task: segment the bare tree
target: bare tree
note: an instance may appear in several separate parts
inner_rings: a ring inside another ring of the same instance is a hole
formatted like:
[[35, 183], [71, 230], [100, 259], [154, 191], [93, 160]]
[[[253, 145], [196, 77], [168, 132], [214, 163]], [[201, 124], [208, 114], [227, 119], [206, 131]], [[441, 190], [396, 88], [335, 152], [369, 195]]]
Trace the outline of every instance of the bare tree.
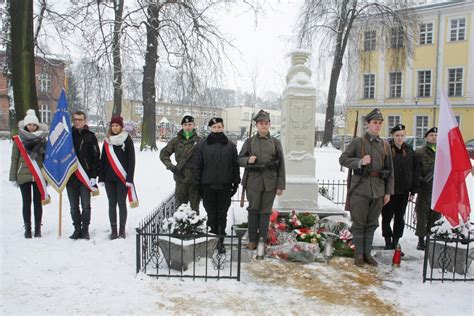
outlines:
[[356, 43], [360, 42], [360, 36], [366, 26], [377, 23], [378, 27], [385, 35], [394, 30], [402, 30], [406, 45], [397, 48], [397, 53], [392, 56], [404, 56], [412, 53], [412, 43], [411, 36], [414, 32], [414, 16], [409, 12], [406, 1], [400, 0], [394, 0], [386, 3], [374, 1], [354, 0], [311, 0], [306, 2], [302, 7], [298, 22], [299, 36], [299, 43], [301, 47], [311, 44], [316, 37], [319, 43], [326, 43], [320, 46], [320, 52], [332, 51], [332, 67], [327, 98], [326, 117], [324, 135], [321, 147], [331, 142], [334, 126], [334, 110], [336, 99], [338, 83], [348, 43], [354, 31]]

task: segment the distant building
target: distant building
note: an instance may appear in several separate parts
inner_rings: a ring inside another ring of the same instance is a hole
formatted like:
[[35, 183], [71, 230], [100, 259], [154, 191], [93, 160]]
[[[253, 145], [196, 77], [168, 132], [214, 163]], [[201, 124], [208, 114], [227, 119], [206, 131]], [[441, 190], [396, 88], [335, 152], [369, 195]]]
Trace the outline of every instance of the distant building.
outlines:
[[[63, 60], [56, 58], [45, 58], [37, 56], [35, 60], [36, 89], [37, 93], [39, 113], [36, 113], [41, 123], [51, 124], [52, 114], [55, 112], [57, 103], [62, 89], [64, 85], [65, 73], [65, 63]], [[9, 130], [9, 106], [7, 92], [7, 82], [6, 77], [2, 74], [0, 74], [0, 130]], [[0, 67], [4, 69], [6, 62], [6, 55], [5, 51], [0, 51]], [[24, 118], [18, 118], [19, 121]]]
[[390, 45], [383, 48], [383, 37], [375, 21], [368, 29], [359, 30], [354, 34], [361, 34], [360, 38], [350, 49], [355, 60], [348, 75], [348, 103], [346, 107], [346, 121], [349, 132], [353, 128], [357, 111], [359, 111], [359, 135], [362, 131], [364, 116], [375, 107], [381, 108], [386, 120], [381, 135], [387, 136], [391, 128], [400, 122], [406, 125], [407, 135], [422, 137], [429, 128], [438, 124], [441, 91], [446, 90], [465, 141], [474, 138], [474, 65], [474, 1], [452, 1], [437, 3], [423, 1], [420, 3], [429, 3], [409, 9], [418, 17], [418, 29], [415, 35], [414, 54], [406, 59], [400, 66], [394, 67], [389, 60], [404, 43], [399, 30], [392, 30]]
[[[246, 137], [249, 129], [251, 119], [261, 108], [256, 107], [244, 106], [238, 106], [234, 107], [230, 107], [222, 109], [225, 128], [224, 128], [227, 133], [236, 135], [240, 137]], [[263, 109], [270, 113], [271, 124], [270, 131], [271, 134], [274, 135], [280, 132], [281, 126], [281, 111], [272, 109]]]

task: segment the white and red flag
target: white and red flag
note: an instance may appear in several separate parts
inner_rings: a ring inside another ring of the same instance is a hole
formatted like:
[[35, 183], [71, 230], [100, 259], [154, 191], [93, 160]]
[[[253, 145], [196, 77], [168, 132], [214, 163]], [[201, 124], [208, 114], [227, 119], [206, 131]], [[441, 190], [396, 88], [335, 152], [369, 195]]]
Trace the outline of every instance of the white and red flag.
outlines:
[[436, 154], [434, 173], [431, 207], [434, 210], [444, 215], [453, 227], [459, 226], [459, 215], [466, 224], [468, 221], [470, 210], [470, 205], [466, 183], [466, 177], [472, 168], [470, 160], [457, 122], [445, 91], [442, 91], [441, 97], [437, 139]]

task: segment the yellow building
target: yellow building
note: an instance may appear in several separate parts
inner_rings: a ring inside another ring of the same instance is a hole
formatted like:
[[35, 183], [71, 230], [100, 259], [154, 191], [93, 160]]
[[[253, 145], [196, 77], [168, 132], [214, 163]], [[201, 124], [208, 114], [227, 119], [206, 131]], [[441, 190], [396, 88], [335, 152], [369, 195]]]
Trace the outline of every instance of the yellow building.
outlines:
[[393, 55], [397, 48], [402, 46], [405, 37], [398, 36], [396, 30], [392, 30], [388, 45], [383, 43], [381, 32], [377, 27], [361, 30], [360, 47], [350, 50], [359, 52], [355, 57], [348, 76], [347, 104], [345, 111], [347, 129], [351, 130], [355, 123], [356, 111], [359, 111], [359, 136], [363, 130], [363, 121], [366, 114], [376, 107], [382, 110], [385, 120], [381, 136], [387, 136], [394, 125], [401, 123], [406, 126], [407, 135], [423, 137], [426, 131], [433, 126], [437, 126], [439, 121], [439, 107], [441, 92], [446, 91], [448, 95], [465, 141], [474, 139], [474, 29], [473, 25], [474, 11], [474, 1], [452, 1], [418, 6], [411, 10], [417, 24], [413, 54], [394, 67]]

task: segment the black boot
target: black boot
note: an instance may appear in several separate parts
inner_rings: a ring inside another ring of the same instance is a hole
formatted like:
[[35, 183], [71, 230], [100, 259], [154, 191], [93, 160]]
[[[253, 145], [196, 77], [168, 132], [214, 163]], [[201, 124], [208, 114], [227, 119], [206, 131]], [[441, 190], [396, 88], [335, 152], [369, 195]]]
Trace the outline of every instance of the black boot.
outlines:
[[24, 235], [24, 237], [28, 239], [32, 238], [31, 223], [26, 223], [25, 221], [24, 226], [25, 230]]
[[425, 250], [425, 246], [424, 237], [418, 237], [419, 241], [418, 240], [417, 250], [425, 251], [423, 250]]
[[117, 230], [117, 226], [116, 224], [112, 224], [111, 227], [111, 232], [110, 239], [113, 240], [117, 239], [118, 237]]
[[394, 243], [392, 243], [392, 238], [390, 237], [384, 237], [385, 239], [385, 245], [384, 249], [387, 250], [394, 249]]
[[121, 238], [125, 239], [126, 238], [125, 229], [125, 225], [123, 225], [121, 224], [119, 228], [119, 233], [118, 237]]
[[224, 254], [226, 253], [226, 249], [224, 245], [224, 238], [220, 238], [217, 244], [218, 255], [219, 254]]
[[88, 240], [90, 239], [89, 231], [88, 229], [89, 225], [83, 225], [82, 229], [81, 230], [81, 234], [80, 238]]
[[34, 232], [34, 236], [35, 238], [39, 238], [42, 237], [41, 234], [41, 223], [36, 223], [35, 226]]
[[81, 228], [80, 224], [78, 225], [74, 225], [74, 230], [73, 234], [68, 238], [76, 240], [80, 238], [81, 238]]

